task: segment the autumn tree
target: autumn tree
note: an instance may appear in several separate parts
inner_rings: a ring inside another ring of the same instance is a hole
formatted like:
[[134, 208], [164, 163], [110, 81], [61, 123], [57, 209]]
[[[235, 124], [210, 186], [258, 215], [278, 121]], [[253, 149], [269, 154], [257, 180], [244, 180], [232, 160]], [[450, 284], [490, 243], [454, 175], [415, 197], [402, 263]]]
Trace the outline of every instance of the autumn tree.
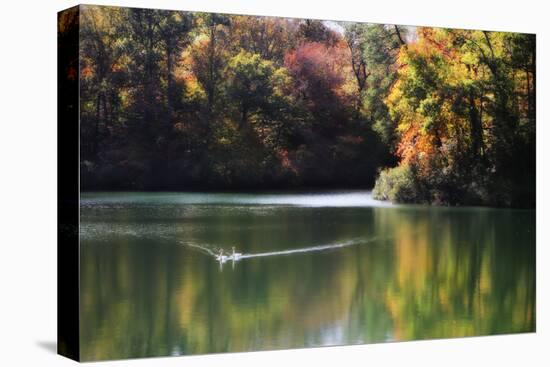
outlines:
[[347, 44], [350, 50], [351, 63], [356, 82], [358, 94], [359, 108], [364, 116], [368, 119], [372, 127], [388, 145], [391, 150], [394, 144], [396, 123], [389, 115], [385, 100], [397, 79], [397, 71], [399, 67], [397, 57], [401, 48], [405, 46], [404, 37], [406, 33], [405, 29], [398, 26], [354, 23], [346, 26], [345, 36]]
[[209, 120], [212, 117], [216, 104], [223, 72], [228, 58], [228, 31], [227, 29], [230, 24], [230, 18], [222, 15], [212, 14], [203, 14], [198, 21], [199, 33], [196, 38], [193, 46], [192, 55], [192, 69], [198, 81], [206, 93], [206, 109]]
[[181, 105], [182, 90], [177, 85], [174, 81], [174, 68], [179, 61], [181, 53], [190, 41], [189, 36], [193, 21], [192, 17], [189, 13], [171, 11], [173, 12], [166, 12], [158, 24], [160, 37], [164, 47], [164, 54], [166, 69], [166, 102], [169, 118], [173, 119], [175, 104]]
[[281, 68], [276, 68], [272, 62], [262, 59], [259, 54], [252, 54], [245, 51], [242, 51], [229, 60], [225, 74], [226, 78], [225, 91], [230, 100], [230, 104], [236, 106], [239, 113], [240, 128], [246, 128], [249, 121], [249, 117], [251, 113], [260, 113], [266, 116], [273, 116], [276, 110], [280, 105], [284, 99], [282, 92], [287, 77], [286, 70]]
[[324, 21], [307, 19], [300, 22], [297, 32], [297, 37], [299, 41], [313, 43], [321, 43], [328, 47], [335, 46], [339, 42], [340, 38], [338, 34], [327, 26], [325, 25]]
[[81, 13], [83, 19], [81, 27], [81, 74], [82, 102], [87, 108], [83, 108], [82, 119], [94, 121], [83, 125], [83, 134], [88, 137], [83, 148], [83, 153], [87, 159], [97, 160], [98, 158], [100, 140], [104, 140], [110, 137], [111, 133], [115, 127], [121, 105], [121, 101], [117, 90], [128, 80], [124, 74], [125, 62], [124, 43], [119, 40], [119, 32], [123, 31], [119, 25], [124, 15], [120, 9], [111, 9], [107, 11], [101, 8], [90, 7], [84, 6]]
[[294, 48], [296, 43], [295, 30], [298, 21], [281, 18], [269, 17], [243, 16], [235, 16], [233, 19], [232, 35], [233, 42], [232, 47], [235, 48], [237, 53], [242, 49], [254, 54], [259, 54], [263, 59], [271, 61], [280, 67], [284, 61], [284, 56], [287, 50]]
[[[438, 201], [450, 203], [492, 203], [496, 205], [510, 205], [518, 200], [533, 200], [532, 183], [535, 177], [528, 174], [535, 171], [528, 153], [533, 142], [532, 137], [520, 126], [529, 126], [528, 108], [520, 109], [523, 99], [525, 107], [530, 103], [528, 94], [522, 95], [520, 91], [526, 90], [527, 78], [522, 80], [516, 77], [506, 34], [493, 32], [419, 28], [417, 42], [401, 50], [398, 63], [402, 65], [398, 74], [398, 79], [386, 101], [392, 118], [399, 123], [396, 131], [399, 139], [397, 150], [401, 166], [409, 166], [408, 177], [393, 182], [416, 181], [417, 192], [410, 195], [429, 202]], [[499, 197], [493, 196], [493, 192], [500, 192]], [[386, 173], [386, 182], [392, 181]]]
[[293, 94], [298, 102], [304, 104], [312, 114], [312, 123], [328, 134], [346, 119], [346, 110], [344, 101], [348, 96], [342, 88], [346, 80], [342, 55], [344, 51], [342, 48], [328, 47], [321, 43], [304, 43], [286, 55], [285, 60], [285, 65], [294, 81]]
[[365, 44], [363, 41], [364, 25], [359, 23], [346, 24], [345, 33], [345, 39], [350, 52], [350, 60], [353, 73], [355, 78], [357, 91], [357, 109], [359, 111], [363, 93], [367, 85], [367, 79], [370, 75], [370, 71], [367, 71], [367, 67], [364, 55], [364, 48]]

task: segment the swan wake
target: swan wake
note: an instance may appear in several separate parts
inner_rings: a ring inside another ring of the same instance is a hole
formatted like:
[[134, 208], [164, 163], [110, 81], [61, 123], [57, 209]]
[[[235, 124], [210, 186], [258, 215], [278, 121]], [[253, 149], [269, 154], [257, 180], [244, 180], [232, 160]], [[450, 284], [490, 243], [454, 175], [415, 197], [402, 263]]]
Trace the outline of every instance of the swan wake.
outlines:
[[233, 261], [233, 262], [251, 258], [275, 256], [281, 256], [301, 253], [325, 251], [347, 247], [355, 245], [370, 243], [379, 240], [375, 237], [370, 239], [358, 239], [324, 245], [305, 247], [276, 251], [252, 253], [237, 253], [233, 247], [233, 253], [226, 254], [225, 256], [223, 248], [216, 248], [214, 249], [196, 244], [187, 242], [183, 242], [182, 244], [193, 248], [213, 257], [222, 264], [228, 261]]

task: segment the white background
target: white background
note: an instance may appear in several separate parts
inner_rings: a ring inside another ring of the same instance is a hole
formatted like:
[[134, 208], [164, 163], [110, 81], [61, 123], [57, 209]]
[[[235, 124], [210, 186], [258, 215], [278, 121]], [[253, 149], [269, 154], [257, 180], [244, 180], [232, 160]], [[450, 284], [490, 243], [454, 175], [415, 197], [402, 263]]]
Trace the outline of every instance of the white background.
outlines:
[[[76, 1], [54, 1], [8, 0], [2, 2], [0, 26], [0, 239], [0, 366], [64, 366], [75, 363], [54, 353], [56, 336], [56, 39], [56, 11], [75, 5]], [[275, 15], [326, 19], [532, 32], [537, 33], [538, 83], [537, 140], [537, 333], [521, 335], [309, 349], [108, 362], [93, 364], [99, 366], [173, 366], [177, 365], [200, 366], [343, 365], [390, 365], [456, 366], [473, 365], [530, 366], [549, 365], [549, 332], [548, 249], [550, 245], [548, 232], [549, 182], [546, 167], [549, 157], [548, 99], [550, 83], [548, 76], [550, 39], [547, 10], [543, 1], [518, 0], [510, 1], [456, 0], [452, 1], [392, 0], [340, 0], [322, 3], [318, 0], [234, 0], [228, 1], [202, 0], [142, 1], [134, 0], [95, 2], [105, 4], [265, 15]]]

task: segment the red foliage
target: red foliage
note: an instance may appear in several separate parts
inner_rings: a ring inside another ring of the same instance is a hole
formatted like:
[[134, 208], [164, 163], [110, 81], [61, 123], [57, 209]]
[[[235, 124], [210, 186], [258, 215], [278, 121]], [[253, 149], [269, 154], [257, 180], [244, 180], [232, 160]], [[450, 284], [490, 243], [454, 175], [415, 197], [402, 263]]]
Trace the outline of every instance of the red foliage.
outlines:
[[343, 77], [342, 69], [344, 68], [342, 51], [341, 47], [328, 47], [321, 43], [314, 42], [312, 43], [303, 43], [297, 49], [293, 50], [285, 55], [285, 66], [289, 71], [295, 82], [294, 93], [298, 96], [308, 100], [315, 106], [319, 107], [323, 106], [327, 107], [338, 102], [339, 91], [345, 81]]
[[289, 157], [289, 153], [287, 149], [281, 148], [277, 150], [277, 155], [280, 161], [282, 167], [285, 169], [295, 173], [296, 174], [299, 172], [293, 164]]

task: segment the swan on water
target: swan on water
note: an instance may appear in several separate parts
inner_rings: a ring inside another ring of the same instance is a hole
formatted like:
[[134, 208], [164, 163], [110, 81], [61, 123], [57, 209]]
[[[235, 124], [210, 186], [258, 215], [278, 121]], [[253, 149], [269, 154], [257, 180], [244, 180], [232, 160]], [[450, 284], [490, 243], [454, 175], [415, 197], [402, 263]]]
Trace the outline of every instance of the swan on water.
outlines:
[[242, 253], [235, 252], [235, 247], [232, 247], [232, 255], [229, 257], [234, 261], [239, 260], [241, 258], [242, 254]]
[[219, 255], [216, 256], [216, 260], [222, 263], [226, 262], [231, 257], [224, 255], [223, 256], [223, 251], [221, 248], [220, 251]]

